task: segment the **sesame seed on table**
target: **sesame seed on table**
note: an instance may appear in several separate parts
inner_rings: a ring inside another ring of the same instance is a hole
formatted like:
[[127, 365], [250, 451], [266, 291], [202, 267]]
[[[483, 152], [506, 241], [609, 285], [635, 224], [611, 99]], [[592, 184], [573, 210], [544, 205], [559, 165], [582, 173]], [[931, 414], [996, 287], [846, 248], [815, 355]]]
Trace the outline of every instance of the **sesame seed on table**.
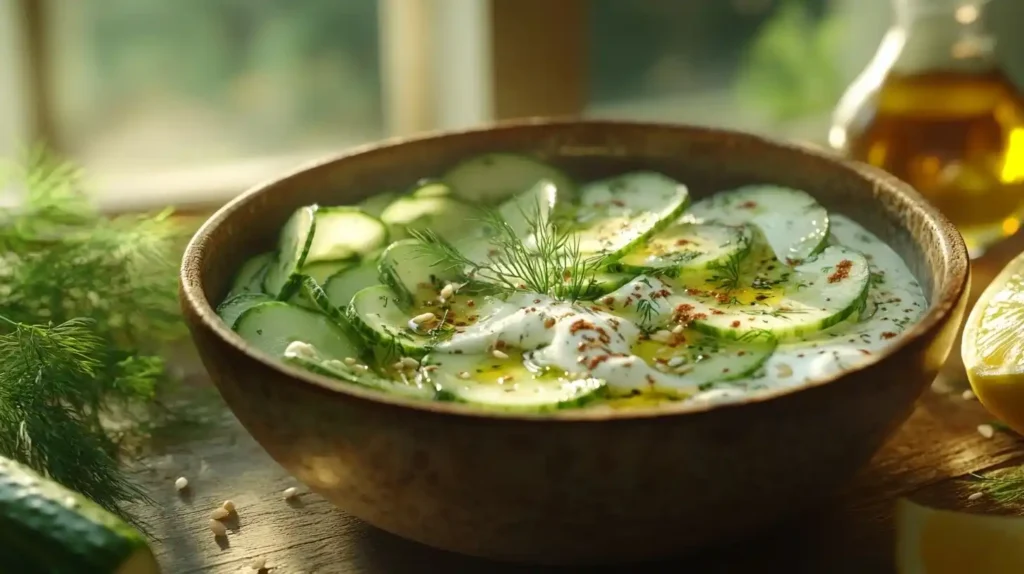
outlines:
[[[555, 573], [569, 570], [497, 564], [435, 550], [386, 534], [342, 512], [286, 474], [245, 431], [201, 375], [189, 377], [190, 399], [183, 407], [211, 413], [216, 426], [185, 438], [168, 440], [138, 462], [135, 473], [157, 504], [132, 508], [149, 525], [156, 540], [151, 544], [165, 573], [245, 573], [262, 560], [270, 573], [408, 574], [426, 572], [462, 572], [486, 574]], [[940, 381], [923, 394], [913, 415], [842, 495], [821, 510], [719, 550], [644, 567], [642, 571], [754, 572], [767, 563], [786, 565], [788, 572], [881, 573], [893, 571], [892, 502], [902, 495], [937, 507], [1006, 513], [985, 497], [974, 497], [970, 474], [1024, 461], [1024, 439], [996, 428], [990, 438], [978, 428], [993, 421], [978, 400], [964, 399], [965, 382], [950, 383]], [[227, 536], [214, 536], [211, 513], [228, 505], [230, 500], [230, 517], [217, 512]], [[605, 573], [638, 571], [625, 566], [588, 570]], [[180, 491], [173, 486], [177, 477], [188, 477], [188, 488]]]

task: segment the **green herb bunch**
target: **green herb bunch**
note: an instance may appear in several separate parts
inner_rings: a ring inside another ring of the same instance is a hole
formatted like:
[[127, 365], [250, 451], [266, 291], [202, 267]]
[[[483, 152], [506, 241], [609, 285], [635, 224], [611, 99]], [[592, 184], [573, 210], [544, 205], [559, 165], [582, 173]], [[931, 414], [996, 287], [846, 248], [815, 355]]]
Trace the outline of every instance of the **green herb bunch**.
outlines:
[[24, 463], [117, 513], [121, 503], [144, 498], [142, 491], [125, 477], [119, 466], [120, 444], [103, 423], [111, 412], [139, 402], [152, 400], [167, 377], [164, 362], [152, 352], [156, 345], [182, 334], [176, 300], [176, 256], [184, 233], [167, 213], [109, 218], [99, 213], [81, 188], [79, 170], [38, 148], [0, 173], [0, 198], [13, 198], [12, 207], [0, 207], [0, 454]]

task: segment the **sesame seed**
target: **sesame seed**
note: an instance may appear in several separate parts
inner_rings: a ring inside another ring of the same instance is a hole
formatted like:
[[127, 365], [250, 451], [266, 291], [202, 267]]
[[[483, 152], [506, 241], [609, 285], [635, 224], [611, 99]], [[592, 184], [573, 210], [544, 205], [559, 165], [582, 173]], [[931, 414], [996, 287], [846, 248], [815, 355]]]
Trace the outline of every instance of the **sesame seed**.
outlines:
[[672, 329], [672, 333], [677, 335], [683, 333], [684, 329], [683, 325], [677, 325]]
[[357, 363], [356, 359], [351, 357], [347, 357], [344, 359], [344, 363], [349, 366], [353, 366]]
[[223, 537], [227, 535], [227, 529], [225, 525], [221, 522], [217, 520], [210, 519], [208, 524], [209, 528], [215, 537]]
[[440, 294], [441, 298], [446, 300], [450, 298], [454, 295], [455, 291], [453, 285], [449, 283], [441, 290]]
[[353, 368], [363, 371], [368, 371], [369, 369], [370, 368], [366, 365], [362, 364], [353, 365]]
[[975, 492], [968, 496], [966, 500], [973, 501], [977, 500], [981, 498], [982, 498], [983, 494], [982, 492]]
[[492, 352], [492, 356], [498, 359], [508, 359], [509, 355], [498, 349], [494, 349]]
[[437, 319], [435, 314], [431, 312], [426, 312], [416, 316], [411, 319], [412, 323], [419, 325], [435, 321]]
[[650, 339], [659, 342], [663, 343], [668, 342], [671, 336], [671, 332], [664, 330], [660, 330], [653, 333], [650, 337]]
[[233, 512], [236, 510], [235, 503], [231, 500], [227, 500], [222, 504], [222, 508], [223, 508], [229, 512]]
[[674, 357], [667, 362], [667, 366], [674, 368], [682, 365], [686, 360], [682, 357]]
[[230, 512], [226, 509], [222, 507], [218, 507], [211, 512], [210, 518], [213, 520], [221, 520], [225, 519], [230, 516]]
[[961, 395], [963, 400], [968, 401], [973, 400], [977, 397], [971, 389], [967, 389], [963, 391]]
[[405, 369], [405, 365], [402, 361], [398, 361], [392, 364], [392, 368], [397, 371], [402, 371]]
[[253, 570], [259, 571], [266, 568], [266, 557], [257, 557], [252, 560], [249, 567]]
[[295, 498], [297, 495], [297, 489], [294, 487], [289, 487], [284, 490], [282, 494], [284, 499], [289, 500]]
[[410, 357], [405, 357], [400, 361], [406, 368], [413, 369], [417, 368], [419, 366], [419, 362], [415, 359]]
[[978, 425], [977, 430], [979, 434], [986, 438], [992, 438], [994, 435], [994, 429], [992, 425], [986, 424], [981, 424], [983, 425]]
[[458, 373], [458, 377], [461, 379], [468, 379], [472, 376], [471, 375], [468, 371], [462, 371]]
[[174, 484], [175, 488], [179, 491], [181, 491], [187, 488], [190, 482], [184, 477], [178, 477]]

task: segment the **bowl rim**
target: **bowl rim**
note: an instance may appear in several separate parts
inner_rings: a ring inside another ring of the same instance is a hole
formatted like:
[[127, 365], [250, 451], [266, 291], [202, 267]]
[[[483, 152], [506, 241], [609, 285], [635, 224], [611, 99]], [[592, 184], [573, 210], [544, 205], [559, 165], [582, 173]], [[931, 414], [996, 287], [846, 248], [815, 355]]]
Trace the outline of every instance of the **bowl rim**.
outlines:
[[[742, 131], [693, 125], [621, 120], [594, 120], [574, 118], [526, 118], [493, 122], [465, 129], [437, 130], [409, 136], [391, 137], [306, 162], [278, 176], [254, 185], [221, 207], [203, 223], [190, 240], [184, 252], [179, 278], [181, 301], [205, 328], [246, 357], [286, 376], [289, 384], [299, 384], [324, 393], [427, 414], [448, 415], [475, 419], [562, 422], [601, 422], [691, 415], [758, 405], [832, 384], [854, 373], [871, 368], [895, 355], [928, 333], [939, 328], [964, 295], [969, 285], [970, 269], [966, 244], [953, 224], [909, 184], [882, 170], [860, 162], [849, 160], [804, 143], [782, 141]], [[622, 409], [568, 409], [545, 412], [525, 412], [490, 410], [463, 403], [419, 400], [345, 383], [295, 367], [257, 351], [220, 320], [213, 305], [206, 299], [201, 279], [202, 261], [208, 239], [233, 213], [242, 209], [255, 197], [307, 171], [359, 155], [404, 144], [456, 136], [535, 127], [577, 126], [614, 129], [639, 129], [676, 130], [681, 134], [698, 134], [745, 139], [751, 143], [796, 151], [823, 161], [838, 164], [857, 176], [869, 181], [923, 212], [926, 222], [934, 228], [939, 239], [940, 258], [948, 272], [942, 283], [947, 287], [935, 297], [922, 317], [894, 343], [853, 368], [801, 385], [757, 392], [736, 400], [717, 402], [682, 402]]]

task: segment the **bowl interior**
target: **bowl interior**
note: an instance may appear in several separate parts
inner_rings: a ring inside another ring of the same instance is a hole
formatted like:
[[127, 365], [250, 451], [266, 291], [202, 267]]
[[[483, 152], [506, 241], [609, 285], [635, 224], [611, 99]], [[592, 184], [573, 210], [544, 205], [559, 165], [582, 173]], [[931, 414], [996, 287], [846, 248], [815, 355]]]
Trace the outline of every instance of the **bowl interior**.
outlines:
[[[848, 215], [892, 247], [904, 259], [924, 289], [932, 307], [905, 339], [910, 339], [940, 320], [956, 302], [967, 283], [967, 258], [965, 246], [953, 226], [910, 187], [883, 172], [802, 147], [773, 142], [751, 135], [704, 128], [613, 122], [546, 121], [521, 123], [379, 144], [312, 164], [274, 181], [255, 187], [220, 210], [204, 225], [188, 248], [183, 267], [183, 290], [203, 320], [219, 325], [212, 308], [223, 298], [237, 269], [245, 259], [274, 247], [278, 231], [295, 208], [312, 203], [324, 205], [353, 203], [379, 192], [406, 189], [423, 177], [436, 177], [462, 159], [484, 152], [527, 153], [561, 168], [580, 182], [633, 170], [646, 169], [660, 171], [686, 184], [695, 200], [723, 189], [750, 183], [772, 183], [806, 190], [830, 211]], [[231, 337], [227, 329], [214, 324], [214, 330]]]

